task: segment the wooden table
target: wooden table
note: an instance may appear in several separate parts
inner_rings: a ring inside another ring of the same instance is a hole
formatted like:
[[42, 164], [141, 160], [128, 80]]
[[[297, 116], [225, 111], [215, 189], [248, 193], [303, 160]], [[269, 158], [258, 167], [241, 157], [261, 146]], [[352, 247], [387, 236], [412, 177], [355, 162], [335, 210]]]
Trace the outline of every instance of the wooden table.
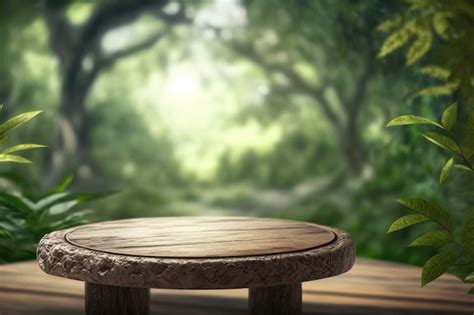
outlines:
[[308, 223], [284, 220], [237, 217], [177, 217], [171, 218], [154, 218], [113, 221], [87, 225], [46, 235], [38, 246], [38, 261], [41, 268], [49, 274], [67, 278], [85, 281], [86, 314], [148, 314], [151, 288], [186, 289], [216, 289], [249, 288], [249, 308], [251, 314], [301, 314], [302, 305], [301, 282], [333, 276], [349, 270], [354, 262], [355, 252], [351, 237], [342, 231]]
[[[421, 268], [412, 266], [357, 257], [354, 267], [344, 275], [303, 283], [303, 310], [305, 315], [460, 315], [472, 315], [474, 308], [474, 296], [466, 294], [472, 286], [462, 283], [452, 275], [444, 275], [424, 288], [420, 285]], [[34, 261], [22, 262], [0, 265], [0, 314], [5, 315], [84, 315], [84, 282], [49, 276], [44, 273]], [[156, 315], [246, 315], [248, 306], [247, 289], [223, 290], [184, 290], [152, 289], [150, 299], [150, 313]]]

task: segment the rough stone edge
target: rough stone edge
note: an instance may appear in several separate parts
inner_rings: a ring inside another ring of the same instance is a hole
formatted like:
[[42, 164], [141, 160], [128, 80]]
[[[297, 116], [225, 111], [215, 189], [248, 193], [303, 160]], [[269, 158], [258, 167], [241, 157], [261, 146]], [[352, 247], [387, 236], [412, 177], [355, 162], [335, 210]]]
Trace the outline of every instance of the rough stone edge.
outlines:
[[290, 253], [232, 258], [182, 258], [178, 259], [129, 256], [105, 253], [79, 247], [72, 245], [65, 240], [65, 235], [71, 230], [62, 230], [45, 235], [40, 242], [37, 251], [37, 260], [40, 267], [46, 273], [61, 277], [94, 283], [119, 286], [153, 288], [184, 289], [215, 289], [256, 287], [280, 285], [331, 277], [346, 272], [353, 266], [355, 258], [355, 248], [350, 235], [343, 231], [321, 226], [335, 233], [338, 237], [332, 243], [318, 248], [297, 252]]

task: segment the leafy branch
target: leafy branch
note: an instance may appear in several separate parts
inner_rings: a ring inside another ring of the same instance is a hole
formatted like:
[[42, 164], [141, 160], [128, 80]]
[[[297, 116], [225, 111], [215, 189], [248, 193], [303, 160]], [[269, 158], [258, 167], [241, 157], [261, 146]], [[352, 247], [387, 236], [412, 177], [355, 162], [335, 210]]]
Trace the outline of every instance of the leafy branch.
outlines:
[[[411, 66], [422, 60], [425, 55], [429, 53], [436, 38], [445, 48], [445, 65], [427, 65], [419, 69], [421, 73], [439, 82], [433, 85], [422, 88], [412, 93], [412, 97], [458, 96], [458, 101], [447, 106], [438, 122], [424, 117], [412, 115], [402, 115], [391, 120], [386, 126], [424, 125], [435, 127], [436, 131], [429, 131], [422, 134], [425, 139], [448, 152], [449, 156], [439, 173], [439, 183], [444, 185], [453, 168], [465, 171], [463, 174], [474, 175], [474, 167], [472, 159], [474, 155], [474, 91], [472, 84], [474, 64], [465, 56], [472, 56], [474, 46], [468, 45], [474, 33], [474, 6], [468, 0], [452, 1], [439, 1], [407, 0], [409, 5], [404, 13], [379, 25], [378, 31], [390, 32], [379, 50], [378, 57], [383, 58], [404, 47], [409, 46], [406, 53], [406, 64]], [[402, 198], [397, 202], [416, 213], [403, 216], [392, 223], [387, 232], [392, 233], [428, 221], [435, 222], [439, 229], [429, 232], [412, 241], [408, 246], [426, 246], [437, 247], [442, 250], [426, 262], [423, 268], [421, 284], [426, 285], [446, 272], [450, 272], [466, 283], [474, 284], [474, 211], [465, 218], [460, 238], [454, 231], [457, 227], [453, 225], [453, 220], [449, 212], [437, 204], [418, 198]], [[460, 122], [460, 113], [467, 113], [467, 120]], [[462, 139], [455, 130], [464, 129]], [[474, 288], [468, 292], [474, 295]], [[459, 110], [461, 106], [465, 107], [463, 111]]]
[[472, 162], [470, 160], [472, 154], [468, 155], [467, 152], [470, 152], [470, 147], [464, 144], [456, 137], [452, 131], [457, 119], [458, 111], [458, 105], [456, 102], [452, 104], [443, 112], [441, 120], [439, 123], [424, 117], [412, 115], [402, 115], [391, 120], [387, 125], [387, 127], [409, 125], [431, 125], [441, 129], [441, 132], [427, 132], [423, 133], [424, 138], [430, 142], [448, 151], [452, 156], [447, 161], [441, 171], [440, 176], [440, 183], [443, 183], [446, 179], [453, 167], [460, 169], [465, 170], [474, 174], [474, 170]]

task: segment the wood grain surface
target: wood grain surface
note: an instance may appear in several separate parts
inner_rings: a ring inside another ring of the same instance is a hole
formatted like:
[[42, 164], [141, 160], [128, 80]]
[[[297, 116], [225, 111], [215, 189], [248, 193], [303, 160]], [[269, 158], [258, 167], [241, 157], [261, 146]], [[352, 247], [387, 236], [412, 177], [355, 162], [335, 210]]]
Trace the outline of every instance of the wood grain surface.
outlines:
[[237, 217], [163, 217], [161, 218], [146, 218], [111, 221], [81, 226], [66, 234], [66, 238], [71, 244], [85, 248], [108, 253], [127, 255], [151, 257], [186, 258], [237, 257], [264, 255], [300, 251], [325, 245], [336, 239], [334, 233], [313, 224], [295, 221], [259, 218]]
[[[255, 254], [233, 257], [160, 257], [129, 255], [111, 253], [75, 245], [65, 239], [67, 235], [78, 236], [81, 232], [78, 228], [50, 233], [42, 238], [37, 249], [37, 258], [39, 266], [47, 273], [58, 276], [98, 284], [129, 287], [179, 289], [226, 289], [284, 285], [329, 277], [344, 273], [352, 267], [355, 257], [355, 249], [350, 235], [340, 230], [301, 222], [257, 219], [220, 217], [212, 219], [212, 226], [218, 226], [220, 234], [234, 233], [232, 226], [237, 221], [238, 229], [234, 229], [241, 235], [253, 233], [252, 238], [258, 238], [257, 226], [262, 230], [260, 239], [266, 238], [260, 245], [258, 239], [253, 242], [263, 255], [255, 255], [256, 251], [251, 249], [250, 241], [245, 241], [246, 252]], [[118, 221], [110, 223], [114, 226], [113, 238], [120, 234], [126, 241], [125, 233], [130, 233], [131, 237], [140, 236], [141, 227], [127, 232]], [[193, 247], [203, 255], [208, 251], [212, 252], [214, 245], [200, 242], [203, 237], [196, 233]], [[189, 222], [196, 222], [197, 218], [183, 218], [181, 226], [190, 227]], [[226, 256], [234, 247], [243, 248], [244, 246], [235, 246], [233, 242], [228, 242], [221, 250], [228, 248]], [[302, 250], [293, 250], [309, 243], [309, 239], [314, 239], [310, 245], [321, 245]], [[322, 246], [321, 235], [330, 236], [326, 240], [335, 239]], [[279, 252], [270, 254], [264, 248], [278, 249]], [[269, 239], [269, 231], [275, 231], [275, 240]], [[149, 220], [134, 220], [137, 226], [140, 221], [140, 226]], [[209, 222], [210, 218], [199, 218], [202, 222]], [[97, 230], [101, 231], [105, 222], [97, 226]], [[235, 234], [235, 242], [244, 237]], [[284, 247], [293, 249], [286, 252], [280, 252]], [[115, 247], [121, 242], [113, 241]], [[91, 230], [91, 226], [86, 226], [86, 230]], [[291, 246], [292, 241], [299, 246]], [[181, 225], [175, 223], [176, 229]], [[201, 225], [207, 227], [207, 223]], [[92, 241], [89, 245], [94, 246]]]
[[[353, 268], [341, 276], [303, 283], [303, 311], [305, 315], [471, 315], [474, 310], [474, 296], [466, 294], [471, 286], [461, 283], [453, 276], [445, 275], [422, 289], [420, 285], [420, 268], [399, 264], [366, 259], [357, 259]], [[0, 314], [5, 315], [84, 315], [84, 283], [47, 275], [37, 266], [35, 261], [0, 265]], [[150, 313], [156, 315], [248, 315], [248, 289], [226, 290], [174, 290], [152, 289]]]

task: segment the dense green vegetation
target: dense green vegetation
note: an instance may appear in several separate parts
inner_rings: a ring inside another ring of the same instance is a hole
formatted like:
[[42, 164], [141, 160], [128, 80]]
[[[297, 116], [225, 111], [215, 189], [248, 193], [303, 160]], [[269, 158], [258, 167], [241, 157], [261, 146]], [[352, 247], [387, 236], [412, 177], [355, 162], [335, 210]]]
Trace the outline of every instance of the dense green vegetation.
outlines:
[[[474, 64], [469, 57], [473, 51], [471, 40], [474, 30], [474, 7], [471, 2], [462, 0], [454, 2], [443, 1], [435, 2], [412, 0], [405, 11], [379, 25], [381, 31], [392, 31], [381, 47], [378, 57], [383, 57], [404, 46], [409, 45], [406, 55], [406, 65], [412, 65], [424, 58], [433, 46], [433, 40], [440, 39], [438, 48], [441, 56], [419, 70], [437, 82], [415, 91], [413, 97], [427, 96], [451, 98], [449, 104], [441, 115], [439, 122], [418, 115], [402, 115], [391, 120], [387, 126], [416, 125], [429, 125], [436, 130], [423, 133], [423, 137], [433, 144], [445, 150], [449, 155], [439, 174], [439, 184], [446, 182], [452, 170], [459, 169], [467, 182], [472, 182], [474, 174], [474, 89], [472, 88], [474, 75]], [[422, 235], [410, 243], [409, 246], [428, 246], [442, 249], [424, 264], [422, 275], [422, 286], [426, 285], [448, 271], [452, 272], [462, 281], [474, 284], [474, 214], [466, 194], [473, 194], [472, 185], [458, 187], [454, 181], [450, 195], [458, 195], [466, 203], [461, 206], [456, 204], [446, 205], [449, 210], [435, 203], [419, 198], [401, 198], [398, 202], [415, 213], [398, 218], [389, 228], [390, 233], [429, 221], [436, 223], [435, 229]], [[452, 220], [454, 215], [462, 218], [462, 222]], [[474, 295], [474, 288], [468, 292]]]
[[[28, 181], [24, 181], [31, 186], [26, 190], [21, 190], [21, 194], [0, 192], [0, 211], [1, 215], [0, 219], [0, 223], [2, 227], [0, 231], [0, 252], [1, 262], [15, 261], [29, 259], [35, 256], [38, 241], [44, 235], [53, 231], [59, 230], [86, 223], [90, 221], [91, 210], [79, 207], [85, 203], [105, 196], [107, 194], [77, 193], [67, 192], [66, 190], [72, 180], [72, 176], [68, 176], [49, 192], [45, 193], [38, 192]], [[18, 177], [12, 181], [13, 185], [18, 179]]]
[[[89, 192], [118, 191], [115, 195], [93, 203], [91, 220], [144, 216], [226, 214], [282, 217], [317, 222], [345, 229], [353, 235], [359, 255], [422, 265], [437, 249], [408, 249], [403, 246], [431, 228], [430, 223], [387, 236], [386, 232], [393, 220], [407, 212], [394, 201], [400, 197], [418, 197], [464, 210], [472, 198], [452, 192], [457, 187], [473, 185], [456, 171], [449, 175], [450, 185], [439, 187], [437, 175], [433, 176], [446, 162], [436, 147], [422, 144], [416, 127], [386, 129], [387, 122], [394, 117], [408, 113], [436, 120], [441, 116], [448, 101], [427, 95], [409, 99], [414, 86], [427, 86], [435, 80], [419, 72], [424, 65], [416, 63], [406, 68], [404, 55], [392, 54], [382, 59], [375, 58], [385, 38], [376, 28], [383, 22], [406, 11], [406, 6], [398, 1], [374, 0], [352, 1], [312, 0], [230, 1], [104, 1], [92, 3], [33, 1], [1, 1], [0, 50], [0, 101], [5, 104], [5, 117], [31, 110], [44, 110], [43, 116], [20, 129], [10, 139], [14, 144], [25, 140], [47, 145], [47, 149], [27, 154], [34, 164], [23, 167], [1, 164], [4, 177], [40, 183], [36, 190], [48, 192], [67, 174], [74, 173], [73, 190]], [[449, 59], [437, 51], [447, 44], [433, 39], [428, 58], [441, 61]], [[5, 180], [3, 191], [8, 194], [22, 191]], [[452, 212], [454, 222], [463, 221], [464, 213]], [[26, 257], [1, 257], [7, 261]]]

